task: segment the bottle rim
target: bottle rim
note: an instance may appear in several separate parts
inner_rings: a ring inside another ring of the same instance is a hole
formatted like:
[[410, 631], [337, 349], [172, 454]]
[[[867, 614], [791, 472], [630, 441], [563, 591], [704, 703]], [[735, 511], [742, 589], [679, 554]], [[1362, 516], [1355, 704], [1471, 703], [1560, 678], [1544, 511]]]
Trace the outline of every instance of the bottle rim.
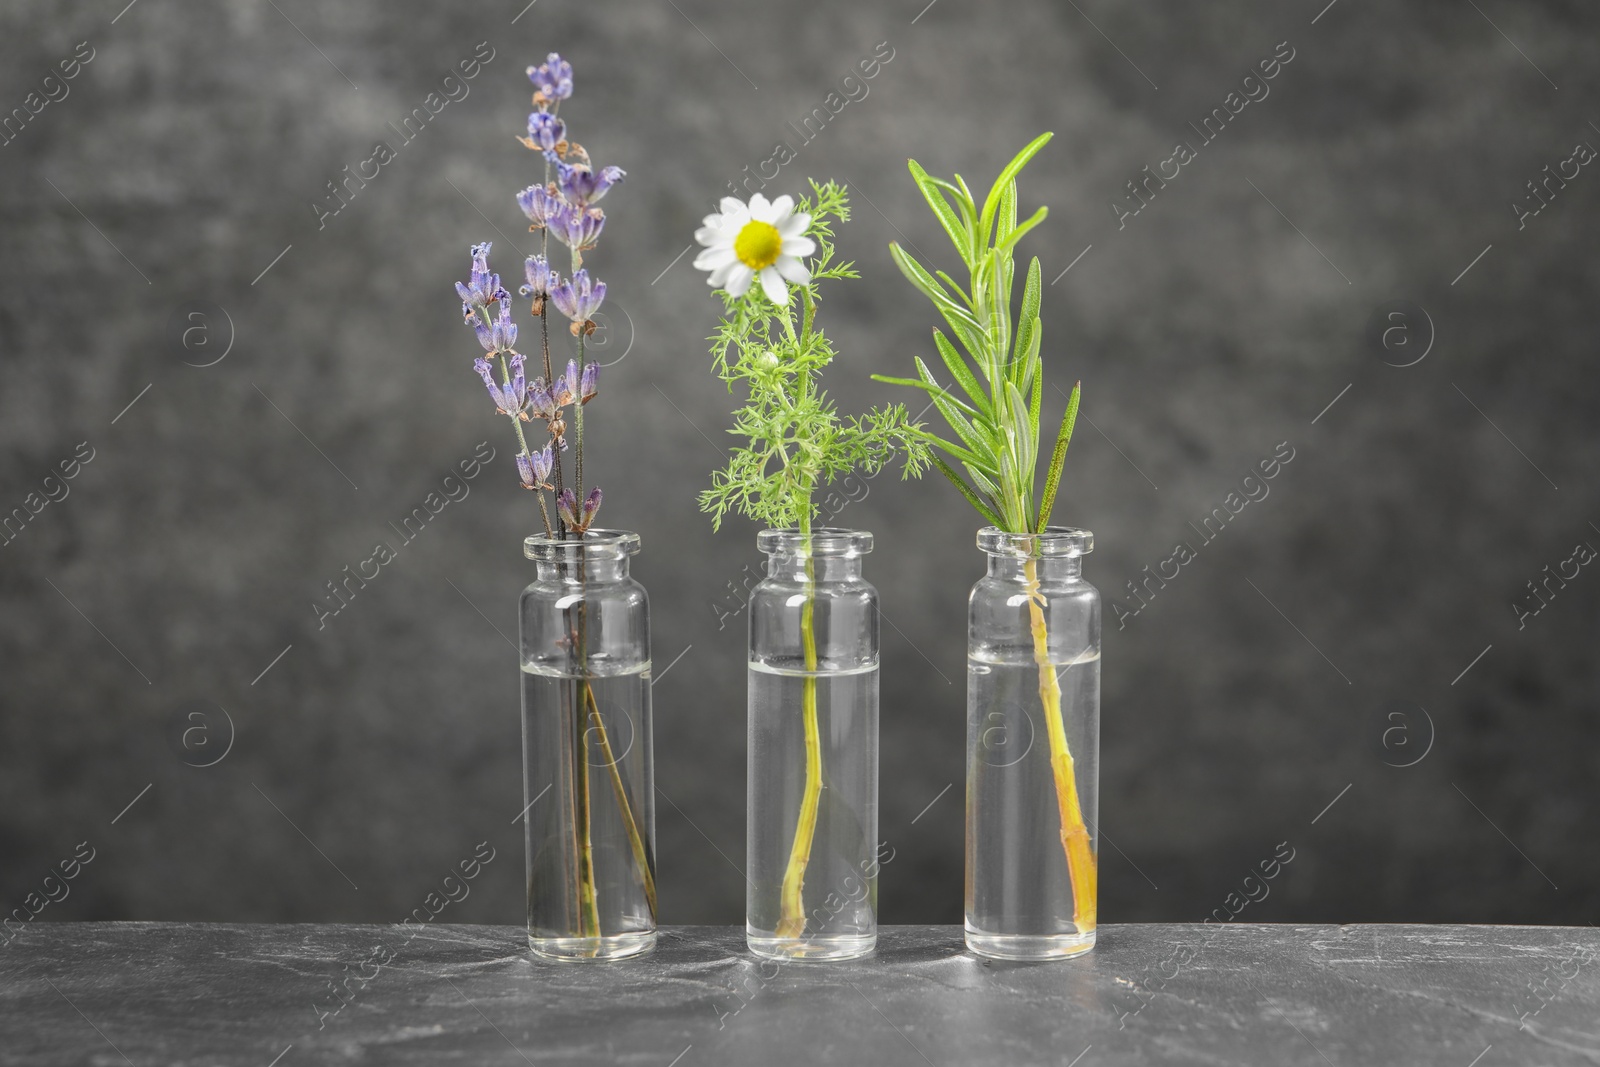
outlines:
[[635, 532], [611, 529], [589, 529], [582, 537], [563, 540], [541, 534], [526, 536], [524, 543], [524, 554], [526, 558], [540, 562], [572, 563], [581, 559], [585, 561], [620, 560], [629, 558], [641, 550], [641, 537]]
[[977, 547], [989, 554], [1016, 558], [1069, 558], [1085, 555], [1093, 551], [1093, 533], [1084, 529], [1060, 526], [1050, 526], [1038, 533], [1013, 533], [991, 526], [978, 531], [976, 541]]
[[810, 533], [811, 542], [808, 552], [805, 537], [797, 528], [765, 529], [759, 533], [757, 539], [758, 548], [765, 554], [819, 558], [855, 558], [872, 552], [874, 535], [869, 531], [827, 527], [816, 527]]

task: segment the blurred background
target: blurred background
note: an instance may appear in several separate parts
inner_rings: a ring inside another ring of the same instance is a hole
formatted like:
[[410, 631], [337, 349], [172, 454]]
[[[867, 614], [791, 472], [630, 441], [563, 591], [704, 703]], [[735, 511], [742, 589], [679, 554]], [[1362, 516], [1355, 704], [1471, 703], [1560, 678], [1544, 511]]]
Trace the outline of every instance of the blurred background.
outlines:
[[[743, 916], [744, 587], [760, 567], [751, 525], [734, 519], [715, 535], [694, 501], [716, 464], [733, 401], [712, 375], [705, 342], [718, 310], [686, 249], [730, 181], [798, 192], [808, 176], [849, 183], [856, 213], [839, 240], [864, 277], [828, 290], [821, 320], [842, 353], [825, 382], [845, 412], [908, 396], [869, 381], [931, 353], [932, 308], [891, 266], [891, 239], [948, 269], [954, 257], [904, 169], [907, 156], [982, 187], [1038, 131], [1057, 133], [1020, 182], [1023, 210], [1052, 209], [1022, 248], [1043, 261], [1046, 370], [1059, 388], [1085, 387], [1056, 519], [1095, 531], [1085, 574], [1104, 591], [1102, 921], [1198, 920], [1220, 908], [1247, 921], [1589, 922], [1599, 901], [1596, 686], [1600, 441], [1594, 332], [1600, 115], [1595, 10], [1570, 2], [1180, 2], [907, 0], [760, 5], [722, 0], [411, 2], [7, 0], [0, 21], [0, 756], [0, 902], [9, 913], [85, 841], [95, 857], [38, 919], [399, 921], [486, 841], [496, 857], [441, 921], [522, 922], [521, 775], [515, 625], [534, 513], [471, 361], [478, 351], [452, 289], [482, 239], [509, 280], [535, 243], [513, 199], [543, 168], [521, 145], [532, 64], [559, 49], [578, 71], [562, 117], [598, 163], [628, 170], [590, 265], [611, 287], [598, 350], [610, 366], [590, 415], [590, 470], [607, 492], [603, 522], [643, 533], [635, 571], [653, 596], [661, 916], [666, 923], [738, 923]], [[867, 570], [883, 601], [881, 837], [896, 850], [880, 881], [884, 923], [961, 920], [965, 595], [982, 570], [974, 515], [944, 482], [853, 482], [837, 522], [877, 533]], [[328, 591], [382, 542], [396, 558], [333, 615]], [[1244, 877], [1288, 853], [1266, 897], [1239, 908]], [[1173, 579], [1145, 582], [1183, 541], [1197, 551]], [[369, 181], [343, 183], [383, 142], [390, 158]], [[1194, 528], [1217, 507], [1238, 512], [1210, 542]], [[419, 534], [399, 534], [400, 519], [444, 497]], [[1265, 459], [1287, 456], [1270, 482], [1240, 484]], [[470, 482], [459, 464], [492, 454]]]

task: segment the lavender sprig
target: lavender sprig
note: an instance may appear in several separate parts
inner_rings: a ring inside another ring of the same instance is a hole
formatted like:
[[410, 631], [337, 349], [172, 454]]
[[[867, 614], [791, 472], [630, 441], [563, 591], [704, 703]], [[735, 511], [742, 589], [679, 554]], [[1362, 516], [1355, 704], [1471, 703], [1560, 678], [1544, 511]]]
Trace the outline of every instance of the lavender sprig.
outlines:
[[[539, 321], [541, 374], [528, 380], [524, 355], [514, 350], [520, 334], [511, 314], [511, 297], [489, 265], [490, 243], [472, 245], [469, 281], [455, 285], [464, 316], [485, 352], [473, 362], [499, 414], [510, 417], [519, 447], [515, 457], [520, 483], [537, 495], [547, 536], [564, 539], [573, 533], [581, 537], [591, 526], [603, 496], [597, 487], [584, 494], [584, 408], [598, 393], [599, 365], [585, 358], [586, 339], [598, 329], [595, 318], [606, 297], [606, 285], [583, 268], [583, 254], [597, 246], [606, 218], [598, 203], [627, 176], [619, 166], [594, 167], [586, 150], [570, 138], [567, 123], [557, 115], [561, 104], [573, 95], [573, 67], [558, 54], [551, 53], [544, 63], [526, 70], [535, 90], [525, 134], [516, 139], [544, 157], [544, 178], [515, 195], [531, 231], [541, 231], [541, 253], [526, 258], [520, 295], [529, 298], [529, 310]], [[569, 321], [578, 354], [557, 374], [550, 354], [548, 319], [551, 304]], [[566, 278], [548, 260], [551, 236], [568, 248], [570, 264]], [[530, 447], [523, 423], [542, 422], [547, 436], [541, 447]], [[569, 449], [574, 454], [571, 486], [566, 485], [562, 457]], [[544, 493], [554, 493], [556, 519], [553, 527]]]

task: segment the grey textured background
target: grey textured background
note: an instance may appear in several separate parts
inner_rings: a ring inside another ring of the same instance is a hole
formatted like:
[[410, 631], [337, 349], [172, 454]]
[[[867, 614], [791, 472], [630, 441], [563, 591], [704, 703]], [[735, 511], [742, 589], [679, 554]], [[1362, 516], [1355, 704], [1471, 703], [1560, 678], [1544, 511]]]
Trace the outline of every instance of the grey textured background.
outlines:
[[[1593, 321], [1598, 173], [1590, 165], [1520, 231], [1509, 204], [1580, 140], [1600, 145], [1594, 9], [1574, 2], [992, 3], [958, 0], [753, 5], [722, 0], [458, 4], [9, 0], [0, 14], [0, 110], [12, 108], [84, 39], [96, 57], [0, 154], [0, 511], [10, 512], [83, 440], [96, 457], [0, 554], [0, 901], [9, 912], [83, 839], [97, 857], [40, 918], [398, 921], [484, 839], [500, 856], [444, 921], [517, 922], [521, 911], [516, 667], [509, 647], [531, 513], [478, 380], [450, 283], [465, 275], [468, 243], [490, 237], [508, 275], [526, 238], [512, 195], [535, 177], [537, 160], [514, 142], [528, 106], [523, 66], [558, 48], [578, 65], [578, 92], [563, 113], [597, 160], [629, 169], [592, 267], [612, 286], [607, 343], [626, 353], [593, 406], [592, 471], [608, 492], [604, 520], [643, 532], [637, 572], [653, 594], [658, 666], [689, 650], [656, 686], [661, 906], [667, 923], [737, 922], [742, 914], [744, 628], [712, 607], [757, 557], [747, 523], [713, 533], [694, 505], [730, 407], [704, 352], [716, 308], [682, 250], [723, 184], [759, 161], [881, 41], [895, 56], [774, 183], [792, 190], [808, 175], [851, 182], [859, 211], [841, 241], [866, 278], [831, 292], [823, 322], [844, 353], [827, 384], [848, 411], [889, 398], [870, 371], [905, 372], [927, 345], [933, 310], [892, 270], [885, 244], [898, 236], [947, 265], [940, 233], [904, 173], [905, 157], [982, 182], [1039, 129], [1058, 133], [1022, 182], [1023, 205], [1050, 204], [1051, 219], [1024, 247], [1044, 260], [1047, 366], [1059, 385], [1085, 380], [1085, 404], [1057, 516], [1097, 533], [1087, 575], [1111, 597], [1160, 558], [1281, 441], [1295, 460], [1133, 620], [1105, 634], [1103, 920], [1196, 920], [1218, 906], [1284, 840], [1296, 855], [1248, 920], [1588, 922], [1597, 904], [1595, 637], [1600, 577], [1586, 568], [1520, 631], [1510, 603], [1584, 538], [1600, 546]], [[952, 922], [960, 915], [964, 596], [981, 569], [972, 516], [946, 486], [879, 479], [839, 520], [879, 534], [869, 569], [884, 604], [882, 835], [899, 849], [881, 884], [885, 922]], [[320, 633], [311, 603], [485, 439], [500, 457]], [[310, 203], [486, 39], [496, 55], [470, 87], [320, 232]], [[1119, 230], [1108, 205], [1286, 39], [1296, 58], [1150, 205]], [[1387, 367], [1366, 334], [1376, 309], [1401, 298], [1425, 308], [1435, 344], [1415, 366]], [[229, 325], [210, 313], [211, 349], [185, 350], [169, 326], [203, 301], [226, 310], [234, 344], [214, 367]]]

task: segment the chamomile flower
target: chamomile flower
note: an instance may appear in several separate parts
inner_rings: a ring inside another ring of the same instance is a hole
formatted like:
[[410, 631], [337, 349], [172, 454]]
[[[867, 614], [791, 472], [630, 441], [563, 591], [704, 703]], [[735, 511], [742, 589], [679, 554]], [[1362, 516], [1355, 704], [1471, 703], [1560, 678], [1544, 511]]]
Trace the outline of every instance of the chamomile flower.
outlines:
[[765, 294], [774, 304], [785, 305], [788, 301], [788, 284], [807, 285], [811, 276], [800, 258], [815, 252], [815, 241], [804, 235], [811, 222], [811, 215], [794, 211], [794, 199], [787, 194], [770, 201], [758, 192], [747, 203], [727, 196], [720, 203], [721, 212], [705, 216], [703, 227], [694, 234], [697, 242], [705, 247], [693, 263], [696, 268], [709, 271], [708, 285], [723, 289], [736, 298], [744, 295], [758, 276]]

